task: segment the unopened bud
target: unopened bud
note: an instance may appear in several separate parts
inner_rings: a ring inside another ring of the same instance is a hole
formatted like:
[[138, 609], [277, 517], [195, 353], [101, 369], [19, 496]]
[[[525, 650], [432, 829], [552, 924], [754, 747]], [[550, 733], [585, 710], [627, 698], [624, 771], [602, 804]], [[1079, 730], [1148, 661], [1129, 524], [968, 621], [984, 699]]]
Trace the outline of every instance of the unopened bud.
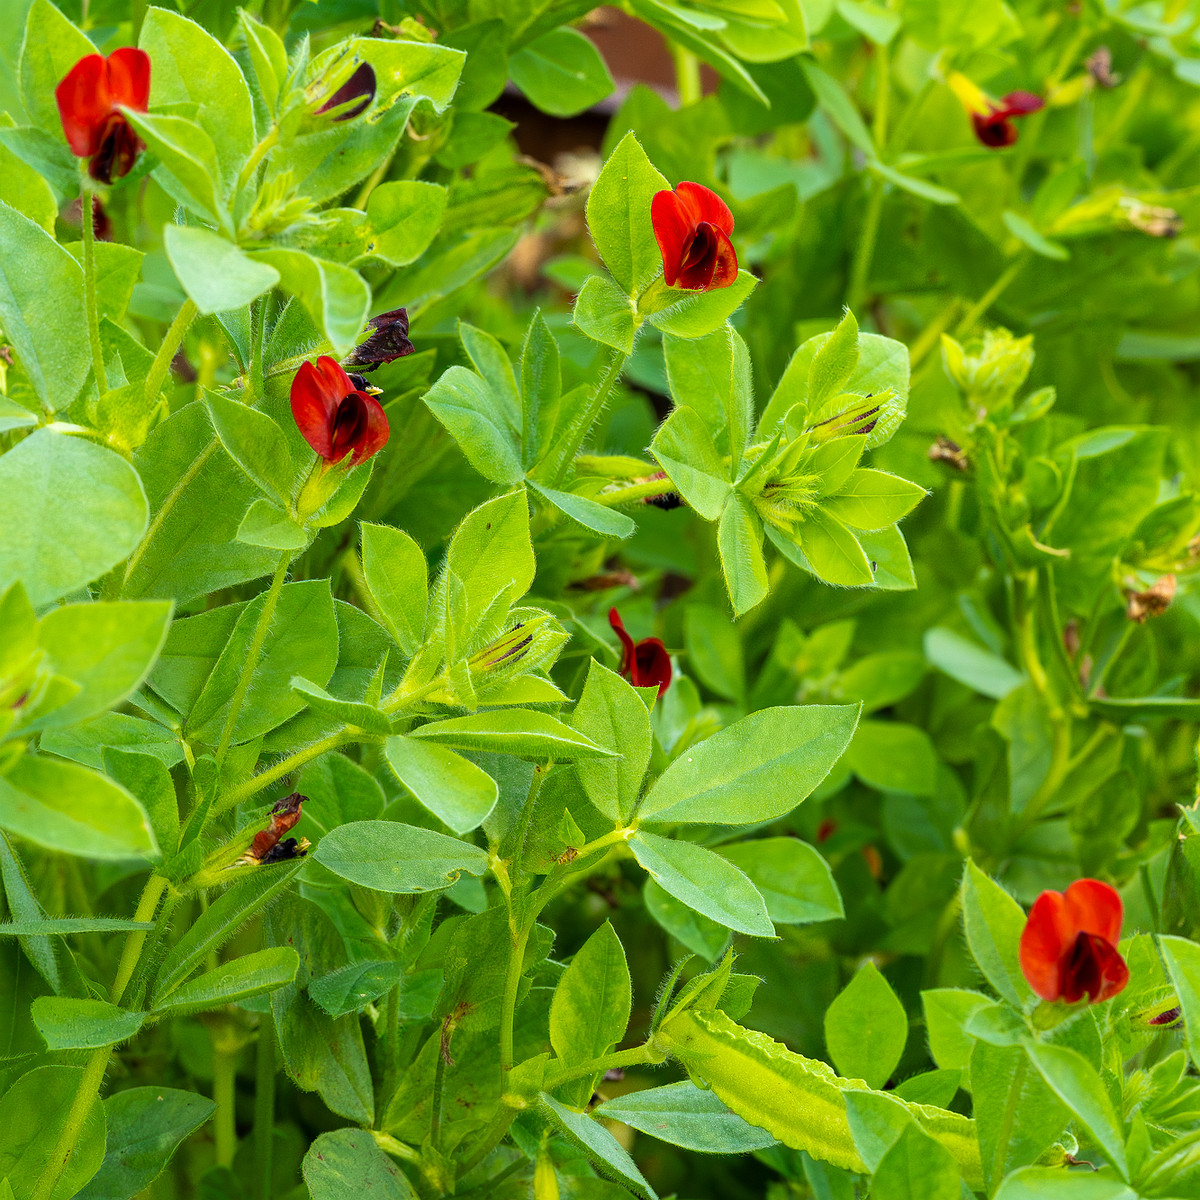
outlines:
[[1033, 364], [1034, 354], [1031, 335], [1018, 338], [1005, 329], [988, 330], [981, 340], [965, 347], [946, 334], [942, 339], [943, 363], [947, 374], [964, 395], [990, 410], [1011, 399], [1025, 381]]

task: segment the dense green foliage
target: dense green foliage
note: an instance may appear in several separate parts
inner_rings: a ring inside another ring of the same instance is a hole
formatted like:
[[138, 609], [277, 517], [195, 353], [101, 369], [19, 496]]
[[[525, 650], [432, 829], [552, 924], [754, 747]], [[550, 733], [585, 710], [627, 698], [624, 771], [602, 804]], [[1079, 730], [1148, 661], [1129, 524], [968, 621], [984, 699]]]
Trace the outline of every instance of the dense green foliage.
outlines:
[[[1200, 8], [1186, 0], [1012, 0], [626, 0], [622, 8], [675, 54], [676, 96], [634, 85], [609, 119], [602, 148], [539, 162], [494, 107], [509, 83], [544, 117], [567, 123], [615, 91], [578, 0], [334, 0], [181, 6], [11, 0], [0, 87], [0, 1200], [435, 1197], [959, 1200], [1184, 1200], [1200, 1196], [1200, 863], [1194, 724], [1200, 712], [1200, 428], [1194, 418], [1200, 299]], [[668, 286], [659, 196], [689, 180], [729, 204], [737, 263], [712, 286]], [[148, 106], [131, 84], [100, 107], [93, 147], [69, 146], [61, 81], [87, 56], [138, 45], [151, 64]], [[1025, 909], [1084, 877], [1118, 889], [1124, 940], [1071, 925], [1063, 953], [1030, 950]], [[1036, 955], [1066, 975], [1104, 961], [1111, 986], [1070, 1005], [1031, 971]], [[315, 362], [347, 410], [321, 416]], [[612, 607], [646, 657], [624, 653]], [[388, 443], [365, 445], [381, 404]]]

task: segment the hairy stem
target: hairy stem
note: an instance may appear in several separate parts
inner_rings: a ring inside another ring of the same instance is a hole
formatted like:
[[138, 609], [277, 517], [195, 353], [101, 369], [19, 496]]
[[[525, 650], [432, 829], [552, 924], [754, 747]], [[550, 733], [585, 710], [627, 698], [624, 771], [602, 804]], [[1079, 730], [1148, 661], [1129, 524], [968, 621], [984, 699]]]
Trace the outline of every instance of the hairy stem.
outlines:
[[236, 721], [248, 690], [279, 599], [291, 559], [291, 551], [284, 551], [281, 557], [264, 602], [229, 708], [215, 756], [218, 764], [222, 763], [231, 743]]
[[94, 244], [95, 240], [93, 206], [94, 195], [90, 185], [85, 162], [81, 159], [81, 225], [83, 256], [83, 281], [87, 324], [95, 379], [98, 395], [103, 397], [108, 391], [102, 345], [100, 338], [96, 285], [95, 255]]
[[260, 1019], [256, 1057], [256, 1076], [254, 1126], [257, 1191], [258, 1200], [271, 1200], [272, 1188], [272, 1163], [274, 1132], [276, 1063], [274, 1020], [269, 1009]]
[[197, 305], [189, 298], [185, 302], [172, 322], [156, 355], [146, 380], [145, 393], [147, 401], [151, 404], [156, 403], [170, 366], [187, 330], [197, 315]]
[[961, 339], [971, 332], [979, 321], [999, 298], [1025, 266], [1031, 253], [1026, 250], [1019, 254], [997, 279], [992, 286], [964, 315], [955, 330], [955, 337]]
[[232, 1166], [237, 1144], [235, 1113], [236, 1055], [224, 1051], [214, 1044], [213, 1077], [212, 1097], [216, 1107], [213, 1119], [214, 1123], [215, 1157], [218, 1166]]

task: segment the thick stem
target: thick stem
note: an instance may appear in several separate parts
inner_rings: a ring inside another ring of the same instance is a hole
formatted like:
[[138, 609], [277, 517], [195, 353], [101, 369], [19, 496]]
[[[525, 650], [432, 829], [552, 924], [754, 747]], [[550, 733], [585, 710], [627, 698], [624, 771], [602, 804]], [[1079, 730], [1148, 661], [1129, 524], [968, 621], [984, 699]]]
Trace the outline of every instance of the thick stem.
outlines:
[[212, 1097], [216, 1107], [213, 1119], [214, 1123], [215, 1157], [218, 1166], [231, 1166], [236, 1152], [237, 1142], [235, 1114], [236, 1068], [237, 1055], [224, 1052], [214, 1044], [213, 1077], [213, 1090]]
[[260, 1017], [256, 1058], [256, 1080], [254, 1126], [257, 1191], [258, 1200], [271, 1200], [272, 1188], [272, 1163], [274, 1131], [276, 1068], [275, 1037], [273, 1014], [269, 1011]]
[[93, 195], [86, 169], [86, 165], [81, 159], [81, 223], [83, 258], [83, 281], [88, 331], [95, 379], [98, 395], [103, 397], [108, 391], [102, 345], [100, 338], [95, 269]]
[[[144, 930], [137, 930], [128, 935], [110, 993], [112, 1004], [119, 1004], [132, 977], [149, 932]], [[152, 874], [145, 886], [133, 919], [139, 922], [150, 922], [168, 882], [164, 877]]]
[[566, 1083], [602, 1073], [611, 1069], [651, 1064], [662, 1061], [664, 1056], [647, 1042], [641, 1045], [595, 1058], [581, 1064], [559, 1064], [551, 1063], [547, 1069], [543, 1084], [544, 1090], [552, 1091]]
[[187, 330], [197, 315], [197, 305], [189, 298], [185, 302], [170, 325], [152, 364], [146, 380], [145, 393], [147, 401], [152, 404], [156, 403], [171, 364]]
[[291, 551], [284, 551], [281, 557], [265, 599], [229, 709], [216, 752], [216, 760], [218, 764], [222, 763], [231, 743], [236, 721], [248, 690], [279, 599], [291, 559]]

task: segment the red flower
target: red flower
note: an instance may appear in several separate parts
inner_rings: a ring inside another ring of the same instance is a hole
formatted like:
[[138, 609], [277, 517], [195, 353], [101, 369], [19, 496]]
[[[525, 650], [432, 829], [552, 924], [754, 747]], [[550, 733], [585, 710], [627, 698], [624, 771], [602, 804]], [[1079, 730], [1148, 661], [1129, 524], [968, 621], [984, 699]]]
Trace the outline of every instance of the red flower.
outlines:
[[134, 48], [120, 48], [107, 58], [97, 54], [88, 55], [78, 61], [58, 86], [55, 93], [65, 136], [76, 157], [89, 159], [88, 170], [93, 179], [105, 184], [128, 173], [144, 145], [120, 110], [122, 106], [141, 113], [147, 110], [150, 86], [150, 60], [145, 52]]
[[671, 661], [663, 642], [657, 638], [646, 638], [635, 643], [626, 631], [616, 607], [610, 609], [609, 618], [610, 625], [622, 643], [623, 651], [619, 673], [637, 687], [658, 686], [660, 696], [667, 690], [672, 678]]
[[1020, 941], [1020, 962], [1023, 973], [1034, 991], [1045, 1000], [1075, 1003], [1086, 995], [1089, 1003], [1099, 1003], [1119, 993], [1128, 984], [1129, 970], [1117, 948], [1123, 916], [1122, 902], [1114, 887], [1093, 879], [1082, 879], [1072, 883], [1064, 893], [1044, 891], [1034, 903]]
[[737, 278], [738, 266], [735, 251], [729, 239], [735, 222], [727, 205], [711, 190], [693, 182], [684, 181], [673, 191], [661, 191], [652, 198], [651, 213], [653, 230], [662, 254], [666, 285], [702, 291], [729, 286]]
[[372, 456], [386, 444], [389, 434], [388, 422], [381, 406], [374, 397], [360, 390], [336, 361], [329, 356], [320, 356], [316, 363], [304, 362], [293, 379], [290, 394], [292, 413], [301, 434], [318, 455], [329, 462], [338, 462], [352, 453], [352, 465], [356, 466]]
[[1023, 91], [1014, 91], [1002, 97], [1000, 102], [988, 102], [988, 111], [983, 113], [975, 112], [971, 114], [973, 129], [978, 140], [987, 147], [1000, 148], [1015, 144], [1019, 133], [1011, 118], [1024, 116], [1041, 109], [1044, 105], [1043, 99], [1035, 94]]

